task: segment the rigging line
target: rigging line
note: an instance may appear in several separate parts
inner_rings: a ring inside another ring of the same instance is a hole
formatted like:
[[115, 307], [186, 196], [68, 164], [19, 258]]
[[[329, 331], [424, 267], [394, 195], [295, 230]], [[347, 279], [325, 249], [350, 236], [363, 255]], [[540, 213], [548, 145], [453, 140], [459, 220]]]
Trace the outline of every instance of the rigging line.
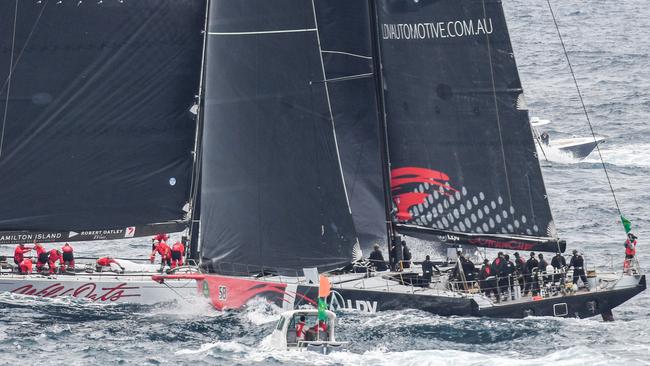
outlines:
[[556, 28], [558, 36], [574, 82], [584, 114], [588, 123], [593, 139], [596, 144], [596, 148], [613, 198], [619, 215], [622, 216], [622, 213], [605, 163], [594, 131], [586, 106], [576, 77], [560, 30], [550, 0], [546, 0]]
[[15, 5], [14, 19], [12, 40], [11, 55], [7, 85], [7, 90], [5, 104], [3, 119], [2, 128], [0, 134], [0, 158], [2, 155], [2, 150], [4, 139], [6, 123], [8, 111], [8, 107], [10, 95], [11, 84], [13, 69], [14, 56], [15, 46], [16, 30], [17, 20], [18, 4], [18, 0], [16, 0]]
[[318, 81], [310, 82], [310, 84], [313, 83], [318, 83], [337, 82], [351, 80], [367, 78], [374, 76], [374, 73], [367, 73], [365, 74], [361, 74], [341, 77], [322, 80], [323, 81]]
[[318, 22], [314, 0], [311, 0], [314, 20], [314, 28], [318, 44], [319, 54], [321, 65], [324, 84], [329, 112], [331, 122], [334, 141], [341, 179], [349, 212], [352, 215], [351, 207], [342, 166], [341, 156], [340, 154], [335, 125], [332, 109], [329, 90], [323, 57], [323, 50], [321, 45], [320, 34], [318, 28]]
[[[512, 206], [512, 199], [509, 180], [507, 168], [507, 163], [505, 155], [501, 125], [495, 81], [493, 65], [491, 53], [492, 52], [491, 47], [490, 36], [486, 33], [487, 46], [488, 50], [488, 55], [489, 65], [493, 95], [495, 109], [496, 113], [497, 125], [499, 137], [502, 158], [504, 166], [505, 180], [510, 206]], [[487, 18], [487, 13], [486, 9], [485, 0], [482, 0], [482, 5], [484, 17]]]

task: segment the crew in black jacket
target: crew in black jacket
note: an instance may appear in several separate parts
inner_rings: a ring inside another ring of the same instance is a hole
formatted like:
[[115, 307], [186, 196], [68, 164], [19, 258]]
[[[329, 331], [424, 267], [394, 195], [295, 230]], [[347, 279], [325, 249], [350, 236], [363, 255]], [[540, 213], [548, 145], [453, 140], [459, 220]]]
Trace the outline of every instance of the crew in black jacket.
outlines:
[[587, 280], [584, 269], [584, 260], [582, 256], [578, 254], [578, 250], [573, 250], [573, 255], [570, 261], [569, 267], [574, 267], [573, 276], [573, 280], [572, 278], [573, 283], [577, 285], [578, 278], [580, 278], [584, 284], [585, 288], [589, 289]]

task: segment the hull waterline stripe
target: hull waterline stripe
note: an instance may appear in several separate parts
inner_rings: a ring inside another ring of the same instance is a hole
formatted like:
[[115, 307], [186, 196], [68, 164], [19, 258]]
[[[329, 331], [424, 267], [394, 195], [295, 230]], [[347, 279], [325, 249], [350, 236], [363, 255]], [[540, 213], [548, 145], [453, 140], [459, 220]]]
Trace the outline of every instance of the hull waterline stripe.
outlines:
[[310, 32], [314, 32], [317, 30], [314, 28], [310, 28], [306, 29], [297, 29], [281, 30], [263, 31], [241, 32], [208, 32], [209, 35], [221, 36], [238, 35], [251, 35], [274, 34], [291, 33]]

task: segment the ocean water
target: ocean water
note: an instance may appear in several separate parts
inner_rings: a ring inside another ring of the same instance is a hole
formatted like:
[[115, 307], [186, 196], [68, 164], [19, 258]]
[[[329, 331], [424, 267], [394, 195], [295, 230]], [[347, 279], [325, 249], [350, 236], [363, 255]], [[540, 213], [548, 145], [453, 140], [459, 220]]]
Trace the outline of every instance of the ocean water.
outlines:
[[[196, 365], [249, 365], [268, 364], [331, 365], [519, 365], [542, 364], [567, 365], [650, 365], [650, 295], [646, 292], [614, 310], [615, 322], [605, 323], [598, 318], [584, 319], [531, 318], [520, 320], [504, 320], [438, 317], [417, 311], [388, 312], [376, 314], [340, 313], [339, 338], [352, 342], [349, 351], [325, 356], [309, 353], [280, 352], [269, 349], [265, 340], [278, 318], [279, 310], [262, 302], [255, 303], [244, 312], [217, 313], [203, 302], [150, 306], [101, 306], [62, 299], [42, 300], [0, 295], [0, 364], [71, 365], [189, 364]], [[650, 11], [647, 0], [554, 0], [556, 13], [596, 132], [609, 138], [601, 148], [622, 210], [632, 221], [639, 240], [639, 259], [642, 265], [650, 262], [650, 146], [650, 125], [645, 121], [650, 112]], [[576, 248], [584, 252], [587, 265], [600, 269], [621, 268], [624, 236], [602, 167], [595, 154], [581, 162], [553, 151], [543, 166], [543, 171], [558, 230], [571, 249]], [[512, 39], [531, 114], [554, 122], [548, 127], [552, 137], [587, 136], [589, 131], [545, 0], [504, 0]], [[89, 254], [103, 255], [120, 251], [122, 256], [146, 257], [150, 247], [147, 239], [125, 243], [97, 243], [87, 247]]]

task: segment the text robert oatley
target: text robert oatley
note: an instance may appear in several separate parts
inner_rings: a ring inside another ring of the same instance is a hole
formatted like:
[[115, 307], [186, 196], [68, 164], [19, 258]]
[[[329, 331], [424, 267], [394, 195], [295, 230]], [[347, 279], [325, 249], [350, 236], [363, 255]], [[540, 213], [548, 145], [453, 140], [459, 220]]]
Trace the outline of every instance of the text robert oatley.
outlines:
[[406, 40], [429, 39], [450, 38], [483, 35], [488, 35], [493, 33], [493, 26], [491, 18], [485, 18], [474, 20], [461, 20], [442, 22], [420, 23], [386, 24], [382, 24], [382, 36], [384, 40]]

